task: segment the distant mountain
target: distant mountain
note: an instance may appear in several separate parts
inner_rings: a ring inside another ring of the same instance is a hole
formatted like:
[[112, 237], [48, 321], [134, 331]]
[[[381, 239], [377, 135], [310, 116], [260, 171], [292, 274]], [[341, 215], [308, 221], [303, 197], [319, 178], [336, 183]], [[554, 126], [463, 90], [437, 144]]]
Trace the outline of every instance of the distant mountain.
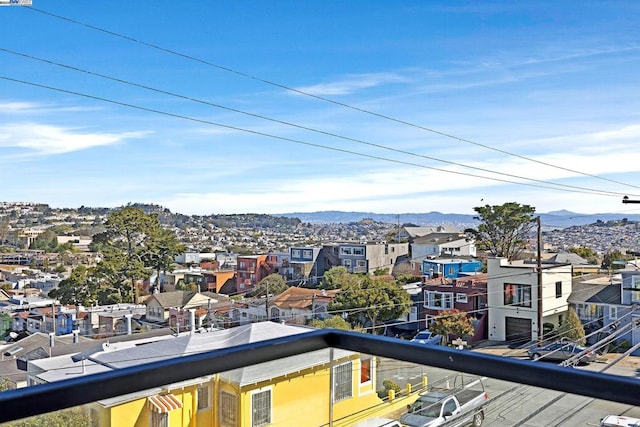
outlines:
[[465, 223], [470, 224], [474, 224], [473, 215], [453, 214], [444, 214], [439, 212], [421, 213], [383, 214], [368, 212], [321, 211], [304, 213], [300, 212], [279, 214], [273, 214], [276, 216], [281, 216], [291, 218], [299, 218], [302, 222], [311, 223], [344, 223], [357, 222], [366, 219], [371, 219], [380, 222], [397, 224], [399, 221], [401, 224], [410, 223], [418, 225], [449, 224]]
[[[368, 212], [320, 211], [314, 212], [300, 212], [277, 214], [273, 215], [289, 218], [298, 218], [304, 223], [344, 223], [357, 222], [363, 219], [372, 219], [379, 222], [399, 224], [411, 223], [419, 226], [430, 225], [454, 225], [461, 229], [475, 226], [478, 221], [474, 219], [474, 215], [456, 214], [447, 214], [434, 211], [427, 213], [380, 214]], [[640, 214], [634, 215], [612, 213], [594, 214], [582, 214], [563, 210], [540, 214], [542, 224], [545, 229], [564, 228], [576, 225], [583, 225], [595, 223], [599, 221], [603, 222], [621, 220], [625, 218], [629, 221], [640, 221]]]

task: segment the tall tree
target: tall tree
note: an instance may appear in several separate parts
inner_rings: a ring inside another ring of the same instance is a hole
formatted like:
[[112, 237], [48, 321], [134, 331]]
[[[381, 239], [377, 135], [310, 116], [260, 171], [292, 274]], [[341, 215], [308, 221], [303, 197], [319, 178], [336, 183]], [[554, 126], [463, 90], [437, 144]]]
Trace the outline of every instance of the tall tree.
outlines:
[[48, 296], [58, 299], [63, 304], [70, 304], [90, 306], [98, 300], [99, 285], [95, 279], [92, 270], [82, 265], [73, 269], [69, 277], [61, 281], [57, 288], [49, 292]]
[[511, 260], [517, 258], [526, 245], [527, 238], [534, 224], [534, 219], [535, 208], [529, 205], [524, 205], [514, 202], [509, 202], [502, 205], [487, 205], [473, 208], [478, 214], [481, 221], [476, 230], [472, 229], [466, 230], [475, 236], [477, 248], [489, 252], [492, 256], [505, 257]]
[[145, 264], [145, 259], [148, 249], [147, 245], [149, 236], [156, 232], [160, 225], [156, 215], [148, 215], [141, 209], [128, 206], [110, 215], [105, 224], [105, 231], [95, 238], [99, 245], [103, 258], [98, 267], [98, 271], [103, 274], [104, 278], [111, 282], [112, 287], [118, 290], [122, 296], [124, 302], [131, 301], [138, 303], [137, 281], [149, 278], [152, 270]]
[[384, 278], [366, 276], [358, 283], [343, 287], [341, 292], [334, 298], [328, 309], [332, 312], [342, 312], [347, 313], [347, 317], [351, 324], [359, 322], [362, 316], [368, 321], [373, 333], [376, 333], [376, 328], [379, 323], [398, 318], [409, 311], [411, 304], [410, 295], [394, 281], [389, 281]]
[[160, 291], [160, 273], [165, 273], [173, 267], [175, 256], [183, 252], [185, 248], [178, 240], [175, 234], [171, 231], [161, 227], [158, 225], [151, 228], [145, 242], [147, 249], [145, 256], [145, 263], [156, 271], [155, 288]]

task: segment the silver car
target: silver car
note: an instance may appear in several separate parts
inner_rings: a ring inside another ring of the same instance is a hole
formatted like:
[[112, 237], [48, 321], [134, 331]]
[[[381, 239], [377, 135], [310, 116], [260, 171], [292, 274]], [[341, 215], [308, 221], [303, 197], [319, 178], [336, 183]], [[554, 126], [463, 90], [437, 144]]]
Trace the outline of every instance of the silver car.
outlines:
[[437, 345], [441, 345], [443, 337], [439, 334], [435, 334], [428, 330], [424, 330], [419, 332], [415, 335], [413, 339], [409, 340], [412, 342], [416, 342], [422, 344]]
[[585, 352], [578, 360], [578, 364], [587, 364], [594, 361], [596, 358], [596, 354], [591, 351], [587, 351], [586, 347], [577, 345], [573, 343], [568, 343], [556, 342], [545, 346], [533, 348], [528, 350], [527, 353], [530, 359], [535, 360], [540, 360], [559, 362], [569, 359], [581, 353]]

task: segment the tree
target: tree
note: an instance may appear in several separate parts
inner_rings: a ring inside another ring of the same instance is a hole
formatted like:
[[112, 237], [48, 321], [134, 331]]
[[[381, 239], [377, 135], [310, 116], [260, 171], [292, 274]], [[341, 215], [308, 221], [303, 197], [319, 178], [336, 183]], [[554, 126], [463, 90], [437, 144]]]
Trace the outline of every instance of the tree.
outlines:
[[360, 280], [359, 277], [349, 273], [346, 267], [342, 266], [338, 266], [332, 268], [324, 273], [321, 285], [321, 288], [326, 289], [339, 289], [347, 287], [357, 284]]
[[488, 252], [494, 257], [505, 257], [511, 260], [516, 258], [525, 246], [527, 238], [533, 226], [535, 208], [529, 205], [521, 205], [515, 202], [509, 202], [502, 205], [487, 205], [473, 208], [478, 214], [481, 222], [476, 230], [470, 229], [466, 231], [474, 235], [477, 248]]
[[267, 276], [260, 281], [248, 294], [250, 296], [276, 295], [281, 293], [288, 289], [288, 286], [282, 275], [274, 273]]
[[61, 281], [56, 289], [49, 291], [48, 296], [59, 300], [63, 304], [69, 304], [89, 306], [97, 301], [99, 286], [94, 277], [92, 270], [82, 265], [73, 269], [69, 277]]
[[336, 315], [330, 317], [326, 319], [313, 319], [309, 322], [309, 326], [316, 328], [329, 328], [345, 330], [352, 330], [351, 325], [344, 319], [340, 316]]
[[579, 345], [584, 345], [586, 342], [586, 337], [584, 328], [577, 314], [574, 309], [570, 307], [567, 312], [566, 320], [559, 326], [558, 331], [558, 336], [561, 338], [566, 338]]
[[55, 232], [51, 229], [47, 229], [36, 237], [30, 245], [30, 249], [42, 250], [45, 252], [54, 252], [58, 245], [57, 236]]
[[184, 245], [180, 244], [175, 234], [171, 231], [159, 226], [150, 229], [149, 233], [145, 242], [147, 246], [147, 251], [144, 257], [146, 264], [156, 271], [155, 288], [160, 290], [160, 273], [165, 273], [173, 267], [175, 256], [185, 251]]
[[75, 407], [59, 411], [52, 412], [3, 424], [6, 427], [83, 427], [91, 425], [91, 419], [85, 408], [79, 407]]
[[598, 254], [593, 250], [588, 248], [582, 247], [576, 247], [569, 249], [569, 252], [574, 253], [579, 256], [583, 258], [588, 262], [592, 264], [596, 264], [597, 262]]
[[461, 336], [473, 334], [474, 330], [472, 320], [468, 317], [466, 312], [457, 309], [443, 310], [429, 326], [429, 330], [434, 333], [444, 336], [445, 338], [451, 335]]
[[148, 252], [147, 244], [150, 235], [157, 232], [160, 225], [157, 215], [146, 215], [142, 209], [127, 206], [109, 216], [105, 224], [105, 231], [99, 235], [95, 236], [96, 241], [102, 252], [103, 260], [99, 263], [97, 271], [120, 293], [123, 302], [138, 302], [136, 282], [151, 277], [151, 269], [145, 264], [144, 259]]
[[376, 333], [376, 327], [379, 323], [398, 318], [408, 312], [411, 305], [411, 301], [408, 293], [394, 282], [380, 277], [370, 277], [366, 276], [358, 283], [343, 287], [341, 292], [336, 295], [329, 307], [331, 312], [345, 312], [351, 324], [357, 323], [361, 317], [365, 318], [371, 327], [372, 333]]
[[617, 249], [613, 249], [606, 252], [601, 263], [603, 268], [618, 269], [625, 268], [625, 264], [615, 263], [615, 261], [625, 261], [629, 259], [629, 257], [621, 252], [621, 251]]

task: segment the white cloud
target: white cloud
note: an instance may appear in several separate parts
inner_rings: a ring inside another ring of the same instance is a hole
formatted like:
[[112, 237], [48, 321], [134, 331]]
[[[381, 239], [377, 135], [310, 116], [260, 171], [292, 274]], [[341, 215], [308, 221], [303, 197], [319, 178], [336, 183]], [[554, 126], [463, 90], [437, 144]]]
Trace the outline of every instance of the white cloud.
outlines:
[[397, 73], [370, 73], [366, 74], [350, 75], [341, 80], [328, 83], [322, 83], [310, 86], [295, 88], [299, 91], [314, 95], [344, 95], [353, 93], [361, 89], [365, 89], [374, 87], [389, 83], [398, 83], [405, 82], [408, 80]]
[[110, 133], [89, 133], [62, 127], [32, 123], [20, 123], [0, 126], [0, 148], [17, 148], [27, 150], [27, 154], [48, 155], [65, 153], [88, 149], [93, 147], [117, 144], [127, 139], [139, 138], [150, 133], [145, 131], [137, 132], [129, 132], [116, 134]]
[[6, 114], [16, 113], [27, 111], [31, 111], [38, 108], [38, 104], [31, 103], [27, 102], [14, 102], [8, 101], [10, 102], [0, 102], [0, 113]]

